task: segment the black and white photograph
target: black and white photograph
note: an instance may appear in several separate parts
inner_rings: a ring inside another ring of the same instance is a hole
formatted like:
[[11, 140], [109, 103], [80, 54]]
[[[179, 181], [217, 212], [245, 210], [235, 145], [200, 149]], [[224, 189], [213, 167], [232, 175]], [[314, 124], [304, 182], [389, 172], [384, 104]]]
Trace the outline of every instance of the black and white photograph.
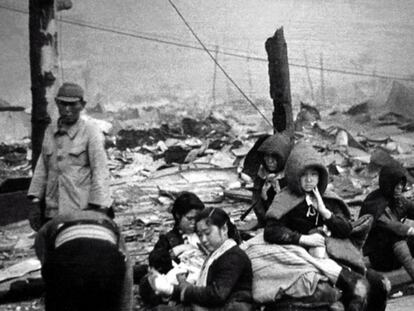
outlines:
[[414, 304], [414, 1], [403, 0], [0, 0], [0, 311], [411, 311]]

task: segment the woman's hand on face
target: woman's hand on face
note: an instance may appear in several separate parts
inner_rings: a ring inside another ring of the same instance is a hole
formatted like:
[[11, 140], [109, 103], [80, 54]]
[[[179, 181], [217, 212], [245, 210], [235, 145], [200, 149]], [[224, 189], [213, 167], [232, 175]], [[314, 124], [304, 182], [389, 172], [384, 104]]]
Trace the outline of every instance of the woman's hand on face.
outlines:
[[332, 212], [327, 209], [324, 203], [321, 195], [317, 187], [315, 187], [312, 191], [315, 196], [315, 197], [317, 200], [318, 206], [317, 208], [319, 212], [322, 216], [323, 218], [327, 219], [331, 218], [332, 214]]
[[300, 237], [299, 244], [305, 246], [310, 247], [314, 247], [325, 246], [325, 239], [321, 234], [317, 233], [312, 233], [314, 234], [307, 235], [303, 235]]
[[323, 202], [322, 196], [321, 196], [319, 191], [317, 187], [315, 187], [314, 189], [313, 187], [312, 193], [314, 194], [316, 199], [317, 199], [319, 205], [320, 202]]

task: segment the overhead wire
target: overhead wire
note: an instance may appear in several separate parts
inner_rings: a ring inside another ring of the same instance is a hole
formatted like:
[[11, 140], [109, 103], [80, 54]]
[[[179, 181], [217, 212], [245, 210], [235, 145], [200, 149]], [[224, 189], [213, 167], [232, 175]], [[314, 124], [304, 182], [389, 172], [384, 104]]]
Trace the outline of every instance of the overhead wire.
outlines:
[[[173, 41], [165, 39], [156, 38], [149, 35], [139, 34], [123, 30], [119, 30], [109, 27], [94, 25], [92, 23], [73, 19], [62, 19], [61, 22], [72, 25], [106, 32], [135, 38], [179, 47], [205, 51], [203, 48], [186, 43]], [[340, 69], [325, 67], [322, 69], [327, 72], [340, 74], [374, 78], [390, 80], [390, 79], [410, 82], [414, 82], [414, 78], [405, 76], [400, 76], [384, 73], [370, 73], [348, 69]], [[258, 56], [241, 54], [224, 51], [220, 49], [219, 54], [225, 55], [237, 58], [262, 62], [269, 62], [266, 58]], [[289, 62], [289, 66], [320, 71], [321, 67], [314, 65], [306, 65], [297, 63]], [[2, 5], [0, 5], [0, 9], [12, 11], [25, 14], [29, 14], [27, 10], [13, 8]], [[212, 49], [207, 49], [210, 53], [215, 51]]]
[[217, 60], [207, 48], [189, 24], [185, 18], [180, 11], [173, 2], [172, 0], [168, 0], [171, 5], [179, 16], [190, 31], [192, 34], [203, 48], [208, 55], [222, 72], [226, 77], [240, 93], [249, 103], [249, 104], [253, 106], [262, 117], [272, 128], [272, 124], [263, 113], [259, 108], [245, 93], [234, 80], [221, 65]]

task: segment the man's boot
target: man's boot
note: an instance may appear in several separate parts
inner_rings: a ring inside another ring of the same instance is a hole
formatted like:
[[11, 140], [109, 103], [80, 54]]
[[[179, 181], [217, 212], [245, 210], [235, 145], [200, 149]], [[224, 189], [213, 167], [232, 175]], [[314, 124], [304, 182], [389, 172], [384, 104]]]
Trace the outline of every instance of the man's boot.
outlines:
[[343, 291], [343, 301], [345, 305], [347, 311], [362, 311], [366, 310], [367, 302], [367, 298], [369, 287], [368, 281], [362, 276], [358, 274], [347, 268], [343, 268], [335, 285]]
[[414, 280], [414, 260], [410, 251], [410, 249], [407, 243], [407, 241], [403, 240], [396, 242], [393, 246], [393, 251], [396, 257], [403, 266], [413, 280]]

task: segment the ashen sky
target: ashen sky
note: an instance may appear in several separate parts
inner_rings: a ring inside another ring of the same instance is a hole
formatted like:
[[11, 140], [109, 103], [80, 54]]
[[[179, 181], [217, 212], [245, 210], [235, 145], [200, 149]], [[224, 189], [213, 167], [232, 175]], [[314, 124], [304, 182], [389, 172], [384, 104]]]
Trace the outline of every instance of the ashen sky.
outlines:
[[[319, 70], [311, 69], [307, 72], [305, 66], [320, 67], [322, 57], [324, 68], [333, 70], [324, 73], [326, 98], [334, 104], [343, 101], [351, 103], [365, 97], [375, 96], [385, 82], [381, 79], [335, 73], [335, 70], [404, 78], [414, 75], [414, 2], [409, 0], [364, 0], [358, 1], [324, 0], [173, 0], [203, 42], [214, 51], [216, 45], [220, 51], [263, 59], [236, 58], [218, 53], [218, 60], [239, 85], [253, 98], [268, 98], [268, 84], [266, 56], [263, 43], [280, 26], [284, 27], [289, 54], [293, 98], [307, 99], [313, 94], [316, 102], [320, 93], [321, 77]], [[130, 102], [143, 95], [166, 94], [185, 97], [194, 94], [206, 98], [211, 97], [214, 72], [214, 64], [203, 51], [155, 42], [159, 40], [199, 47], [196, 41], [167, 0], [73, 0], [73, 9], [58, 14], [62, 19], [105, 29], [106, 31], [92, 29], [63, 22], [58, 24], [61, 61], [64, 67], [59, 78], [74, 80], [85, 86], [91, 102], [99, 96], [105, 96], [110, 101]], [[30, 106], [30, 87], [28, 41], [28, 15], [0, 8], [0, 97], [16, 105]], [[237, 98], [239, 94], [220, 73], [216, 73], [216, 95], [225, 99]], [[28, 10], [28, 0], [0, 0], [0, 6]], [[115, 30], [133, 35], [129, 36], [114, 33]]]

